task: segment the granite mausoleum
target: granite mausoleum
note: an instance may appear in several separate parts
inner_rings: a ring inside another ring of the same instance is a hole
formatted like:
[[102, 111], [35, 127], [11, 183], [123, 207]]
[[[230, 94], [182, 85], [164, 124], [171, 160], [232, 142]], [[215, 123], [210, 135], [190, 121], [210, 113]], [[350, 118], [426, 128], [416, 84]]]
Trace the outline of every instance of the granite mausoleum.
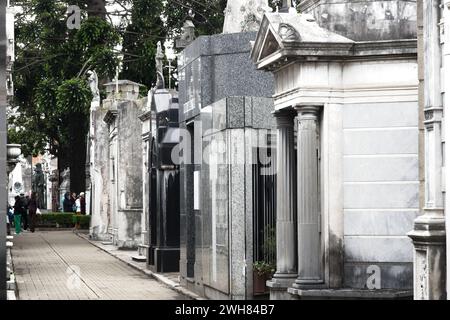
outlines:
[[[182, 157], [180, 168], [181, 195], [180, 206], [180, 272], [181, 284], [205, 297], [213, 299], [245, 299], [254, 297], [253, 278], [253, 263], [259, 261], [271, 262], [272, 257], [264, 251], [265, 242], [274, 227], [274, 161], [270, 162], [275, 144], [272, 138], [273, 119], [270, 114], [273, 108], [272, 96], [274, 84], [273, 78], [270, 74], [257, 71], [250, 58], [251, 42], [255, 39], [257, 27], [267, 5], [267, 1], [257, 1], [257, 6], [243, 6], [241, 11], [242, 1], [229, 1], [226, 12], [224, 34], [199, 37], [185, 48], [178, 58], [180, 120]], [[249, 24], [236, 25], [228, 21], [253, 21]]]

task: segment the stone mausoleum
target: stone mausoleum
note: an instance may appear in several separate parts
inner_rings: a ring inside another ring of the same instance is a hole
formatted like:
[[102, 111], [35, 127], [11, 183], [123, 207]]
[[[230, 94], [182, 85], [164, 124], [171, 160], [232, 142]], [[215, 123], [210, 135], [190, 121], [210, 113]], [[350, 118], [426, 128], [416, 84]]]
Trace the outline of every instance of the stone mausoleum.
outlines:
[[123, 249], [136, 249], [142, 242], [142, 219], [143, 209], [142, 140], [142, 123], [139, 117], [143, 114], [148, 98], [139, 99], [139, 84], [126, 80], [119, 80], [106, 85], [107, 96], [100, 105], [99, 99], [93, 101], [91, 109], [90, 146], [89, 161], [92, 201], [92, 218], [90, 234], [92, 238], [109, 242]]
[[253, 262], [275, 260], [264, 248], [274, 226], [274, 162], [270, 162], [275, 147], [271, 130], [273, 126], [273, 103], [272, 99], [274, 83], [272, 74], [257, 71], [250, 58], [251, 41], [255, 40], [256, 32], [265, 9], [264, 1], [255, 1], [253, 6], [240, 7], [242, 1], [228, 1], [223, 34], [199, 37], [182, 51], [178, 59], [179, 85], [179, 115], [181, 140], [180, 191], [181, 195], [180, 206], [180, 277], [182, 285], [210, 299], [240, 299], [253, 298], [255, 293], [253, 286]]
[[[298, 12], [290, 6], [291, 1], [285, 1], [282, 10], [264, 15], [252, 52], [252, 58], [257, 68], [272, 73], [275, 79], [274, 113], [277, 123], [277, 271], [269, 284], [272, 299], [343, 298], [412, 298], [413, 278], [413, 244], [407, 236], [423, 204], [419, 195], [422, 187], [417, 68], [416, 1], [388, 1], [338, 2], [326, 0], [299, 1]], [[296, 137], [293, 131], [298, 127]]]

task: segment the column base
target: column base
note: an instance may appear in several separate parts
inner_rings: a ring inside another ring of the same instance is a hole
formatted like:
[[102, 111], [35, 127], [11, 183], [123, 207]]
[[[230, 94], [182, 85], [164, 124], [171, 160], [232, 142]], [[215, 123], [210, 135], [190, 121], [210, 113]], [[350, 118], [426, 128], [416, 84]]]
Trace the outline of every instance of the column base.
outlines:
[[319, 289], [323, 289], [328, 288], [323, 280], [307, 279], [299, 279], [297, 278], [290, 288], [295, 289], [302, 290]]
[[434, 208], [430, 209], [426, 208], [424, 216], [419, 216], [415, 221], [414, 230], [407, 235], [413, 240], [414, 250], [414, 300], [446, 300], [446, 241], [445, 218], [443, 214], [443, 210]]
[[296, 275], [283, 274], [281, 275], [277, 274], [271, 279], [266, 282], [266, 286], [270, 288], [270, 300], [293, 300], [295, 299], [292, 295], [288, 293], [288, 288], [292, 286], [296, 278]]

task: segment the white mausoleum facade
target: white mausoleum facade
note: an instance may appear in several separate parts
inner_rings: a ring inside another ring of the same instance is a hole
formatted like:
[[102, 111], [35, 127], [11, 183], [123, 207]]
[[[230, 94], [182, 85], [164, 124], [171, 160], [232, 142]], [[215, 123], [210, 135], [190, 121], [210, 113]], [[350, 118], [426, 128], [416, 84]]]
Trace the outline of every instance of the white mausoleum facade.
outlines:
[[[283, 13], [266, 13], [253, 48], [252, 56], [257, 68], [273, 72], [276, 80], [274, 116], [277, 120], [277, 272], [269, 283], [272, 299], [331, 297], [383, 297], [400, 298], [412, 296], [413, 278], [413, 245], [407, 234], [413, 227], [414, 219], [419, 215], [420, 197], [419, 117], [416, 42], [414, 38], [403, 39], [395, 32], [390, 38], [384, 34], [374, 41], [376, 30], [364, 41], [364, 35], [332, 31], [331, 23], [322, 28], [318, 22], [325, 1], [318, 1], [304, 11], [311, 14]], [[330, 11], [338, 21], [349, 17], [336, 18], [340, 11], [330, 4]], [[376, 15], [380, 3], [375, 1], [368, 6]]]

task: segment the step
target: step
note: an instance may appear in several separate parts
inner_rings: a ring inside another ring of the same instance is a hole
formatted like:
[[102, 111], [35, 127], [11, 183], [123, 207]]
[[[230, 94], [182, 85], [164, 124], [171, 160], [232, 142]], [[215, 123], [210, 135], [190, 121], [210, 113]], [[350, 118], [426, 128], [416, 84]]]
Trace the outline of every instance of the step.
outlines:
[[16, 300], [16, 296], [15, 291], [11, 290], [7, 290], [7, 300]]
[[13, 242], [9, 241], [6, 242], [6, 247], [8, 248], [12, 248], [13, 246]]
[[147, 260], [146, 256], [138, 255], [136, 256], [132, 256], [132, 260], [138, 262], [146, 262]]

